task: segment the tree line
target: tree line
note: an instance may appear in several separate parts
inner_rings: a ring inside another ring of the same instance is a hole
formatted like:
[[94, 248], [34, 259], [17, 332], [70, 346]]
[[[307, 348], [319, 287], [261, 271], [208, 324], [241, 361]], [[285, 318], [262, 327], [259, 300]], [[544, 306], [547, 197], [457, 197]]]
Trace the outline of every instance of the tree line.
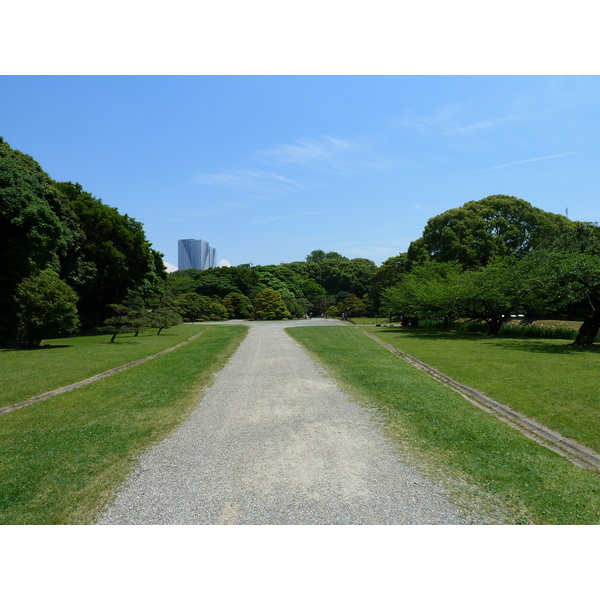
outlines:
[[76, 183], [53, 181], [33, 158], [15, 150], [0, 138], [0, 346], [21, 342], [36, 347], [42, 339], [83, 331], [102, 331], [116, 335], [155, 327], [158, 332], [185, 319], [189, 321], [236, 319], [286, 319], [313, 316], [403, 316], [407, 323], [417, 323], [419, 319], [437, 319], [447, 327], [456, 319], [477, 319], [488, 323], [488, 333], [496, 335], [512, 313], [560, 313], [584, 319], [576, 344], [591, 345], [600, 328], [600, 229], [596, 224], [570, 221], [566, 216], [544, 211], [514, 196], [495, 195], [449, 210], [429, 220], [421, 237], [410, 244], [407, 251], [386, 260], [380, 267], [366, 258], [350, 259], [338, 253], [314, 250], [301, 261], [264, 266], [248, 264], [200, 271], [191, 269], [166, 274], [162, 254], [153, 249], [139, 222], [104, 203]]
[[43, 338], [72, 333], [81, 329], [88, 330], [103, 324], [114, 312], [111, 305], [122, 301], [130, 290], [137, 289], [149, 300], [153, 296], [159, 296], [167, 275], [161, 254], [152, 248], [146, 237], [141, 223], [109, 206], [75, 183], [54, 181], [33, 158], [12, 148], [0, 137], [0, 259], [2, 266], [0, 273], [0, 346], [5, 347], [18, 339], [34, 346]]
[[478, 319], [487, 323], [489, 335], [497, 335], [513, 314], [556, 314], [583, 321], [574, 344], [586, 346], [592, 344], [600, 329], [600, 229], [596, 223], [570, 221], [566, 216], [544, 211], [521, 199], [512, 196], [494, 195], [447, 211], [429, 220], [421, 237], [410, 244], [407, 252], [386, 261], [378, 271], [373, 281], [378, 306], [388, 313], [440, 320], [447, 328], [452, 320], [461, 318]]
[[236, 318], [249, 319], [301, 318], [309, 315], [336, 314], [346, 311], [364, 312], [369, 306], [368, 294], [370, 278], [378, 267], [368, 259], [349, 259], [335, 252], [314, 251], [303, 261], [278, 265], [254, 266], [250, 264], [199, 271], [191, 269], [167, 275], [162, 254], [152, 248], [141, 223], [109, 206], [76, 183], [54, 181], [33, 158], [13, 148], [0, 137], [0, 259], [3, 265], [0, 274], [0, 348], [18, 343], [36, 347], [44, 339], [85, 331], [101, 331], [112, 334], [111, 342], [120, 333], [131, 332], [137, 335], [146, 328], [156, 328], [158, 332], [185, 319], [192, 321]]

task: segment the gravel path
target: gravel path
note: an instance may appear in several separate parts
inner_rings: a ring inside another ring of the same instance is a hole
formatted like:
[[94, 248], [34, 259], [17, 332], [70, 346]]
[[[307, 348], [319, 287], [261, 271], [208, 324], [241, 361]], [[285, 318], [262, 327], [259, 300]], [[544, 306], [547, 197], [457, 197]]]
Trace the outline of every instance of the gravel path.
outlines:
[[283, 331], [283, 327], [339, 324], [318, 319], [310, 321], [255, 323], [244, 341], [224, 369], [220, 372], [191, 417], [171, 436], [144, 455], [137, 470], [124, 485], [115, 502], [101, 518], [99, 524], [462, 524], [472, 521], [461, 518], [460, 511], [444, 498], [438, 485], [401, 461], [401, 457], [385, 438], [370, 412], [349, 398], [300, 346]]

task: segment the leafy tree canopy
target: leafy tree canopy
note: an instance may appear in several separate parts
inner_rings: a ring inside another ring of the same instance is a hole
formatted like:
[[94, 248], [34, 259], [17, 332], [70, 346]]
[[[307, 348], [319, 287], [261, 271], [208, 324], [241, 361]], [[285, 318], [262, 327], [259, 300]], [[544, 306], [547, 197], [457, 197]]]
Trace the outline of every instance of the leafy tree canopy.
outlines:
[[60, 216], [66, 216], [66, 211], [51, 179], [31, 157], [13, 149], [0, 137], [0, 260], [3, 266], [0, 272], [0, 345], [5, 345], [15, 332], [15, 315], [14, 295], [16, 287], [23, 279], [44, 269], [49, 268], [59, 272], [60, 262], [66, 255], [74, 240], [74, 234]]
[[73, 333], [78, 330], [79, 322], [76, 305], [78, 298], [75, 292], [51, 270], [45, 270], [26, 278], [17, 286], [15, 300], [18, 307], [16, 317], [18, 325], [18, 339], [24, 342], [31, 347], [38, 347], [43, 339], [53, 338]]
[[287, 308], [282, 297], [281, 293], [276, 290], [266, 288], [259, 293], [256, 298], [254, 308], [250, 318], [257, 320], [276, 320], [291, 319], [292, 315]]
[[521, 257], [544, 242], [572, 229], [574, 225], [567, 217], [542, 210], [521, 199], [512, 196], [497, 195], [469, 202], [458, 208], [451, 209], [429, 220], [420, 239], [410, 244], [408, 251], [408, 258], [411, 263], [421, 263], [427, 260], [445, 261], [457, 261], [468, 267], [484, 266], [494, 257], [514, 256]]
[[82, 189], [81, 185], [68, 182], [55, 183], [56, 188], [77, 218], [80, 227], [84, 234], [84, 239], [81, 244], [82, 262], [86, 265], [89, 276], [82, 281], [72, 282], [73, 286], [80, 296], [80, 312], [85, 325], [91, 326], [106, 318], [108, 305], [120, 301], [130, 289], [144, 290], [146, 297], [155, 293], [166, 274], [160, 253], [152, 250], [151, 245], [146, 239], [142, 224], [127, 215], [123, 215]]

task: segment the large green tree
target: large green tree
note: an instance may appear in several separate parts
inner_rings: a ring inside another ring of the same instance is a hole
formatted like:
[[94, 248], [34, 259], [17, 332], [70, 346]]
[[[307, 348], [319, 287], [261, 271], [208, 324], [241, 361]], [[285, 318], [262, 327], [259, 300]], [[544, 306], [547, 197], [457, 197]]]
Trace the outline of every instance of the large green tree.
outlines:
[[153, 250], [145, 235], [142, 224], [130, 217], [109, 206], [82, 189], [81, 185], [67, 181], [54, 184], [76, 217], [85, 237], [81, 245], [83, 263], [87, 266], [89, 276], [82, 282], [75, 281], [71, 284], [80, 296], [79, 308], [84, 327], [92, 327], [103, 321], [110, 313], [109, 305], [116, 303], [125, 297], [129, 290], [137, 289], [148, 299], [156, 293], [166, 275], [160, 254]]
[[382, 292], [388, 288], [397, 285], [408, 270], [407, 259], [406, 253], [402, 253], [396, 256], [388, 258], [373, 274], [370, 279], [369, 296], [372, 302], [375, 311], [379, 311], [382, 307]]
[[520, 263], [519, 279], [524, 289], [525, 300], [531, 308], [539, 310], [567, 310], [579, 312], [584, 319], [574, 345], [588, 346], [592, 345], [600, 330], [600, 228], [594, 223], [575, 223], [575, 229], [568, 235], [559, 237], [533, 253]]
[[518, 258], [522, 257], [535, 248], [573, 228], [573, 223], [564, 216], [544, 211], [519, 198], [503, 195], [495, 195], [476, 201], [469, 202], [458, 208], [451, 209], [429, 220], [421, 238], [411, 243], [406, 256], [411, 264], [418, 264], [428, 260], [435, 260], [440, 262], [457, 261], [469, 268], [485, 266], [492, 258], [510, 256]]
[[0, 346], [6, 345], [16, 334], [14, 293], [18, 284], [25, 278], [47, 268], [59, 272], [61, 263], [75, 242], [75, 234], [62, 217], [67, 218], [67, 211], [51, 179], [33, 158], [12, 148], [0, 137], [0, 261], [2, 265], [0, 272]]

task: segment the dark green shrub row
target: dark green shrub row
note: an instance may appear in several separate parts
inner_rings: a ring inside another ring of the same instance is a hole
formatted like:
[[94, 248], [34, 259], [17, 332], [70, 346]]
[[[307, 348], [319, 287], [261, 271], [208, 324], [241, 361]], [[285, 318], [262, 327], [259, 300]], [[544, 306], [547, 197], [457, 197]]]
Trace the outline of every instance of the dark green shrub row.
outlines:
[[[575, 340], [577, 334], [577, 330], [567, 328], [551, 327], [547, 327], [532, 325], [503, 325], [500, 331], [500, 336], [509, 338], [556, 339]], [[452, 331], [472, 333], [487, 333], [488, 329], [486, 323], [475, 321], [463, 321], [461, 322], [452, 322], [449, 327]], [[419, 326], [429, 329], [442, 330], [444, 327], [443, 321], [439, 320], [421, 320]], [[600, 334], [595, 341], [600, 343]]]

